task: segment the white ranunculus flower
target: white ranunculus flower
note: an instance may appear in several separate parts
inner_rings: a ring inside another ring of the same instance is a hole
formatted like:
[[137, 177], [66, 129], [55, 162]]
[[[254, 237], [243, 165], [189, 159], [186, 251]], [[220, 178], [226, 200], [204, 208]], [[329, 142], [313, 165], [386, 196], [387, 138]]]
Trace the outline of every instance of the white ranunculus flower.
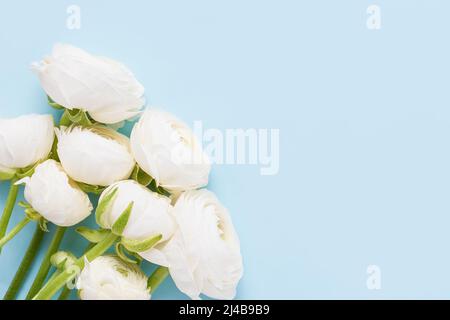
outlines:
[[54, 125], [52, 115], [43, 115], [31, 114], [9, 119], [0, 119], [0, 173], [13, 173], [18, 169], [22, 169], [31, 166], [44, 159], [48, 156], [51, 150], [54, 138]]
[[201, 145], [190, 128], [185, 124], [170, 114], [159, 110], [155, 110], [151, 109], [144, 112], [139, 122], [135, 124], [130, 137], [132, 151], [135, 158], [141, 169], [154, 178], [158, 185], [172, 192], [177, 192], [199, 188], [208, 184], [208, 179], [211, 167], [210, 161], [208, 157], [203, 151]]
[[17, 182], [18, 184], [25, 183], [24, 195], [26, 200], [32, 207], [36, 211], [47, 220], [59, 226], [66, 227], [72, 226], [80, 222], [91, 214], [93, 207], [86, 193], [81, 190], [76, 183], [69, 178], [59, 163], [53, 160], [47, 160], [36, 167], [34, 173], [31, 177], [27, 177]]
[[171, 237], [175, 228], [172, 216], [170, 214], [172, 207], [169, 198], [158, 194], [149, 190], [133, 180], [126, 180], [114, 184], [107, 188], [102, 194], [99, 200], [99, 208], [111, 193], [115, 191], [115, 196], [105, 208], [105, 210], [98, 218], [98, 224], [106, 229], [111, 229], [114, 224], [129, 205], [133, 202], [132, 212], [122, 233], [123, 237], [129, 240], [143, 240], [148, 239], [162, 235], [160, 242], [165, 241]]
[[65, 44], [56, 44], [51, 55], [46, 57], [42, 61], [32, 64], [32, 68], [37, 74], [44, 90], [51, 99], [60, 105], [68, 109], [81, 109], [88, 112], [94, 120], [102, 123], [111, 124], [129, 119], [139, 114], [141, 108], [144, 104], [144, 88], [135, 78], [133, 74], [122, 64], [111, 59], [92, 55], [79, 48]]
[[147, 286], [147, 276], [140, 270], [138, 266], [127, 263], [114, 256], [99, 256], [91, 262], [86, 261], [85, 267], [80, 274], [77, 280], [77, 288], [79, 291], [79, 295], [82, 300], [150, 300], [151, 296]]
[[62, 166], [69, 176], [76, 181], [91, 185], [108, 186], [120, 180], [126, 179], [130, 176], [135, 164], [135, 162], [130, 151], [129, 142], [127, 137], [108, 128], [99, 126], [90, 127], [86, 128], [77, 126], [75, 127], [56, 129], [56, 133], [58, 140], [57, 150]]
[[239, 240], [228, 212], [212, 192], [204, 189], [184, 192], [179, 198], [172, 212], [178, 228], [171, 239], [165, 244], [159, 245], [153, 250], [141, 255], [144, 259], [167, 266], [174, 281], [179, 289], [193, 299], [199, 299], [201, 294], [218, 299], [233, 299], [236, 294], [236, 287], [243, 274], [243, 267]]

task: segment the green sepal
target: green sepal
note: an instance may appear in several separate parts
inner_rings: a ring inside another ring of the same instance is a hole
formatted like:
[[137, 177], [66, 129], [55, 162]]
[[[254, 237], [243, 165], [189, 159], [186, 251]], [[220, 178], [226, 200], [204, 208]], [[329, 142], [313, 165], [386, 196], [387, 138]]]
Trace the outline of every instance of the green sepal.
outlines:
[[59, 110], [65, 109], [64, 108], [64, 107], [53, 101], [53, 99], [49, 96], [47, 96], [48, 100], [48, 104], [53, 108]]
[[69, 117], [69, 111], [66, 109], [62, 115], [59, 122], [59, 126], [69, 127], [72, 123]]
[[27, 218], [33, 221], [40, 221], [42, 217], [39, 213], [30, 206], [28, 207], [24, 207], [25, 209], [24, 211]]
[[156, 245], [162, 238], [162, 235], [158, 235], [153, 237], [142, 240], [132, 240], [123, 238], [122, 237], [121, 242], [123, 245], [128, 251], [137, 253], [140, 252], [144, 252], [150, 249]]
[[172, 194], [162, 187], [157, 185], [156, 180], [153, 179], [149, 185], [148, 184], [148, 188], [152, 191], [164, 196], [168, 197]]
[[66, 108], [60, 120], [60, 126], [65, 126], [67, 127], [71, 125], [90, 126], [94, 125], [96, 123], [88, 114], [88, 113], [80, 109], [74, 109], [70, 110]]
[[117, 196], [118, 188], [114, 188], [104, 195], [101, 200], [98, 204], [95, 214], [96, 222], [98, 225], [103, 226], [102, 221], [102, 217], [103, 215], [112, 205]]
[[33, 175], [36, 168], [39, 165], [44, 161], [42, 160], [43, 161], [39, 161], [33, 165], [27, 167], [19, 170], [16, 174], [16, 175], [18, 179], [22, 179], [26, 177], [30, 177]]
[[19, 201], [18, 204], [19, 206], [26, 209], [31, 208], [32, 208], [32, 206], [26, 202], [22, 201]]
[[124, 230], [125, 229], [131, 214], [134, 204], [134, 202], [130, 202], [130, 203], [127, 207], [122, 213], [119, 217], [114, 223], [111, 228], [112, 233], [116, 235], [121, 236]]
[[94, 230], [86, 227], [80, 227], [76, 229], [76, 232], [86, 239], [87, 240], [92, 243], [98, 243], [104, 239], [109, 233], [109, 230], [103, 229]]
[[38, 220], [39, 226], [40, 227], [42, 231], [47, 232], [49, 232], [48, 225], [47, 227], [48, 222], [47, 220], [42, 217]]
[[92, 121], [92, 120], [87, 113], [81, 110], [80, 109], [77, 115], [72, 121], [74, 123], [83, 126], [90, 126], [94, 124], [96, 122]]
[[52, 159], [58, 162], [60, 162], [59, 156], [57, 151], [58, 143], [58, 139], [55, 137], [50, 153], [48, 157], [50, 159]]
[[131, 179], [132, 179], [136, 181], [140, 184], [144, 186], [149, 188], [152, 191], [157, 193], [168, 197], [171, 195], [169, 191], [160, 186], [157, 185], [157, 181], [151, 176], [148, 174], [137, 165], [136, 165], [131, 175]]
[[14, 178], [16, 174], [16, 170], [8, 170], [10, 171], [2, 172], [0, 170], [0, 181], [9, 180], [13, 179]]
[[36, 210], [32, 208], [30, 204], [26, 203], [27, 202], [20, 201], [18, 205], [26, 209], [24, 211], [27, 218], [32, 221], [36, 221], [39, 225], [42, 231], [47, 232], [49, 232], [47, 225], [47, 220], [40, 215]]
[[10, 180], [14, 178], [15, 177], [20, 180], [26, 177], [30, 177], [33, 175], [36, 168], [39, 165], [43, 162], [47, 160], [47, 158], [39, 161], [27, 167], [15, 170], [11, 169], [5, 172], [0, 172], [0, 181], [5, 180]]
[[[115, 249], [116, 253], [120, 259], [126, 262], [133, 264], [137, 264], [139, 265], [142, 261], [143, 259], [139, 256], [134, 253], [130, 252], [119, 242], [117, 244], [116, 242]], [[128, 256], [132, 256], [134, 258], [132, 258]]]
[[140, 184], [147, 187], [153, 180], [153, 178], [145, 172], [137, 165], [136, 165], [131, 175], [131, 178], [136, 181]]
[[91, 193], [96, 195], [100, 195], [105, 189], [105, 187], [92, 185], [87, 184], [79, 182], [77, 182], [77, 183], [81, 190], [82, 190], [87, 193]]

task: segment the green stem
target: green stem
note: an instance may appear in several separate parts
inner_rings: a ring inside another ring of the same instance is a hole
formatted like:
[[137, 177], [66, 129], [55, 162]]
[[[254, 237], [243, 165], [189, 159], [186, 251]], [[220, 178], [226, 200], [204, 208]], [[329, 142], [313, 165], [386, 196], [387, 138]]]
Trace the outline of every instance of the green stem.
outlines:
[[4, 210], [0, 219], [0, 238], [4, 237], [6, 233], [9, 222], [15, 205], [18, 193], [19, 188], [20, 187], [14, 184], [18, 180], [15, 178], [13, 178], [10, 183], [11, 183], [10, 189], [7, 198]]
[[5, 244], [6, 244], [16, 236], [31, 220], [30, 219], [26, 217], [21, 221], [6, 235], [2, 238], [0, 240], [0, 250], [2, 249]]
[[60, 297], [59, 295], [58, 300], [67, 300], [71, 293], [71, 289], [69, 289], [66, 285], [61, 292]]
[[16, 298], [17, 294], [20, 289], [34, 259], [37, 253], [43, 238], [44, 232], [37, 223], [35, 232], [23, 259], [3, 299], [6, 300], [12, 300]]
[[65, 270], [58, 275], [52, 280], [46, 283], [46, 284], [37, 294], [32, 300], [48, 300], [52, 298], [64, 285], [75, 278], [79, 272], [83, 269], [85, 262], [86, 257], [88, 261], [92, 261], [96, 258], [104, 253], [118, 240], [119, 236], [109, 233], [103, 240], [97, 244], [83, 256], [76, 261], [73, 266]]
[[162, 282], [166, 279], [169, 274], [169, 271], [167, 267], [165, 267], [159, 266], [153, 273], [149, 278], [148, 281], [148, 288], [150, 288], [151, 292], [151, 294], [153, 294]]
[[55, 233], [48, 249], [44, 257], [39, 270], [31, 287], [26, 297], [26, 301], [32, 299], [42, 287], [45, 280], [51, 267], [51, 263], [50, 259], [58, 250], [64, 235], [66, 228], [64, 227], [57, 226]]

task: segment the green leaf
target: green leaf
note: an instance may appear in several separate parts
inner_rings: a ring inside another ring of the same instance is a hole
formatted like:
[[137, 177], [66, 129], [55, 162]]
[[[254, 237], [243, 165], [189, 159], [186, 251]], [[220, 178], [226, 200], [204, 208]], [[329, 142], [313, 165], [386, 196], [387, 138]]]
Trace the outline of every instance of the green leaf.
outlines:
[[141, 240], [133, 240], [122, 238], [121, 242], [125, 247], [125, 248], [131, 252], [143, 252], [148, 250], [155, 246], [162, 238], [162, 235], [158, 235], [147, 239]]
[[53, 99], [49, 96], [47, 96], [48, 100], [48, 104], [52, 107], [58, 110], [60, 110], [64, 109], [64, 107], [60, 105], [53, 101]]
[[131, 178], [136, 181], [140, 184], [144, 186], [148, 186], [153, 180], [153, 178], [145, 172], [137, 165], [136, 165], [132, 173]]
[[86, 239], [87, 240], [92, 243], [98, 243], [104, 239], [109, 233], [109, 230], [103, 229], [95, 230], [85, 227], [80, 227], [76, 229], [76, 232]]
[[114, 188], [104, 195], [101, 200], [98, 204], [95, 215], [96, 219], [96, 223], [101, 226], [103, 226], [102, 221], [102, 217], [104, 213], [108, 210], [109, 210], [117, 196], [118, 188]]
[[82, 190], [87, 193], [91, 193], [97, 195], [101, 194], [105, 189], [105, 187], [92, 185], [87, 184], [79, 182], [77, 182], [77, 183], [81, 190]]
[[[129, 257], [125, 247], [119, 242], [117, 244], [116, 242], [115, 249], [116, 253], [120, 259], [126, 262], [134, 264], [139, 264], [142, 260], [141, 258], [135, 260]], [[135, 258], [137, 257], [132, 254], [129, 255], [133, 255]]]
[[120, 236], [121, 236], [127, 224], [133, 208], [134, 204], [134, 202], [130, 202], [128, 206], [122, 213], [112, 226], [111, 230], [113, 234]]

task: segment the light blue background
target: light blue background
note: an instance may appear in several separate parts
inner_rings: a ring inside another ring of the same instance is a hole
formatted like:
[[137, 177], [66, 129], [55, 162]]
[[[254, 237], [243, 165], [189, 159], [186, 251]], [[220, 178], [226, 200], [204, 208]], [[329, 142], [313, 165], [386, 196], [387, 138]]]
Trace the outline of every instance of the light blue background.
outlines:
[[[210, 187], [229, 208], [241, 239], [246, 272], [238, 291], [239, 299], [382, 298], [450, 298], [450, 151], [450, 89], [449, 1], [427, 0], [371, 1], [367, 0], [251, 1], [86, 1], [15, 0], [0, 2], [0, 117], [33, 112], [51, 112], [36, 78], [29, 70], [29, 64], [50, 52], [54, 42], [66, 42], [124, 62], [144, 85], [150, 103], [170, 110], [189, 123], [202, 119], [206, 128], [279, 128], [281, 132], [281, 168], [277, 176], [261, 176], [256, 166], [216, 166], [213, 170]], [[34, 227], [29, 225], [0, 255], [0, 295], [4, 292], [20, 261]], [[70, 3], [81, 6], [82, 30], [66, 29], [66, 8]], [[381, 6], [382, 30], [368, 31], [366, 9], [371, 3]], [[373, 264], [381, 267], [382, 289], [377, 291], [368, 290], [366, 267]], [[184, 298], [169, 280], [155, 295], [155, 299]], [[84, 247], [86, 243], [70, 232], [64, 240], [63, 249]], [[4, 203], [8, 183], [2, 183], [0, 204]], [[11, 223], [17, 223], [23, 215], [18, 208]]]

